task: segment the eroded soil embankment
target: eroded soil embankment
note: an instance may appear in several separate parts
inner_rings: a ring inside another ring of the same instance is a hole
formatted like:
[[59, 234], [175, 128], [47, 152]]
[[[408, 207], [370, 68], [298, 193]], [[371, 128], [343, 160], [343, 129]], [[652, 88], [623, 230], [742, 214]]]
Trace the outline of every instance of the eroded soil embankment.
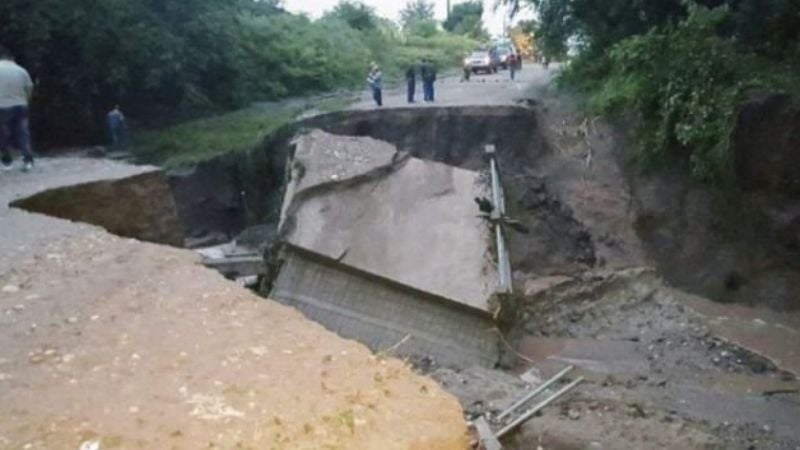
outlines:
[[458, 403], [430, 380], [414, 374], [400, 361], [373, 355], [362, 345], [339, 338], [292, 309], [260, 298], [200, 265], [192, 252], [121, 239], [97, 230], [51, 243], [21, 260], [0, 277], [0, 400], [0, 447], [42, 449], [112, 448], [260, 448], [305, 449], [332, 448], [465, 449], [465, 426]]

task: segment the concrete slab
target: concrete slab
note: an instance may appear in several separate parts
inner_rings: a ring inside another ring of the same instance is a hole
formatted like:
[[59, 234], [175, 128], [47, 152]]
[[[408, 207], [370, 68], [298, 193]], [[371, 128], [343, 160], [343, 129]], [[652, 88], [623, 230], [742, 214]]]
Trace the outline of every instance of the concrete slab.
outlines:
[[[480, 174], [439, 163], [412, 158], [397, 158], [391, 145], [371, 139], [334, 136], [318, 132], [300, 143], [293, 169], [293, 183], [287, 190], [282, 230], [285, 240], [292, 245], [337, 261], [343, 264], [485, 312], [489, 311], [489, 300], [496, 286], [496, 273], [490, 252], [491, 234], [473, 199], [478, 196], [488, 196], [488, 189]], [[347, 161], [356, 161], [361, 157], [365, 162], [345, 168]], [[330, 158], [338, 152], [343, 156]], [[351, 147], [354, 155], [347, 155]]]
[[390, 349], [391, 356], [428, 357], [439, 363], [463, 366], [480, 365], [491, 368], [499, 358], [499, 344], [492, 317], [478, 310], [467, 308], [444, 299], [383, 279], [292, 247], [269, 296], [295, 308], [342, 337], [354, 339], [381, 353]]

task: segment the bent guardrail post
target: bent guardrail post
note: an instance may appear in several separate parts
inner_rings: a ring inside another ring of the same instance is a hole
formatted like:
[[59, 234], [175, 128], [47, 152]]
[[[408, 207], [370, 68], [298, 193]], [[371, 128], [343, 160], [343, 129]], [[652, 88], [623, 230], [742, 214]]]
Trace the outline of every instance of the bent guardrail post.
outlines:
[[484, 148], [489, 160], [493, 204], [494, 206], [490, 218], [494, 228], [495, 234], [497, 254], [497, 261], [499, 278], [497, 292], [503, 294], [510, 294], [513, 292], [510, 259], [502, 225], [506, 215], [505, 195], [503, 190], [498, 166], [496, 158], [496, 149], [495, 145], [488, 145]]

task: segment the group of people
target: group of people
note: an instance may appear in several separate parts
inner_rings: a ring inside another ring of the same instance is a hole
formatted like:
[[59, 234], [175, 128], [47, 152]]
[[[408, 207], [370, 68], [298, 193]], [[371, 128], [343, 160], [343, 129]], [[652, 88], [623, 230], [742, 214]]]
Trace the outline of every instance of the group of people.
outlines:
[[[435, 83], [437, 79], [437, 70], [432, 60], [428, 59], [423, 59], [419, 65], [415, 64], [410, 65], [406, 71], [405, 76], [407, 87], [407, 100], [409, 104], [415, 103], [417, 81], [418, 75], [422, 82], [424, 102], [434, 102], [435, 98]], [[383, 106], [383, 74], [378, 65], [374, 62], [371, 66], [367, 79], [367, 82], [372, 91], [373, 99], [378, 107]]]
[[[34, 83], [28, 71], [16, 63], [10, 52], [4, 48], [0, 46], [0, 168], [7, 171], [12, 169], [13, 160], [10, 148], [16, 149], [22, 156], [23, 165], [22, 170], [26, 172], [34, 168], [34, 159], [29, 121], [30, 102], [32, 98], [34, 89]], [[123, 141], [127, 127], [125, 117], [117, 104], [106, 116], [106, 125], [111, 146], [119, 146]]]

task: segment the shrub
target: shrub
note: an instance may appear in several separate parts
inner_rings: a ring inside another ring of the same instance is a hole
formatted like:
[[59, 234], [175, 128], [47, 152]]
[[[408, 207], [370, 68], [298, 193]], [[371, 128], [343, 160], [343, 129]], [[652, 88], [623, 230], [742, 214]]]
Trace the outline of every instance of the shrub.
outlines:
[[707, 183], [721, 185], [734, 182], [733, 157], [730, 141], [739, 105], [747, 91], [754, 88], [783, 89], [791, 85], [796, 77], [788, 73], [776, 73], [774, 64], [761, 60], [753, 54], [737, 49], [732, 41], [721, 37], [717, 30], [729, 14], [726, 8], [709, 9], [691, 5], [688, 17], [677, 25], [669, 25], [621, 41], [604, 55], [583, 55], [565, 73], [562, 82], [575, 85], [590, 92], [589, 109], [605, 115], [633, 109], [641, 119], [639, 146], [633, 157], [647, 166], [662, 165], [676, 160], [686, 163], [694, 178]]

